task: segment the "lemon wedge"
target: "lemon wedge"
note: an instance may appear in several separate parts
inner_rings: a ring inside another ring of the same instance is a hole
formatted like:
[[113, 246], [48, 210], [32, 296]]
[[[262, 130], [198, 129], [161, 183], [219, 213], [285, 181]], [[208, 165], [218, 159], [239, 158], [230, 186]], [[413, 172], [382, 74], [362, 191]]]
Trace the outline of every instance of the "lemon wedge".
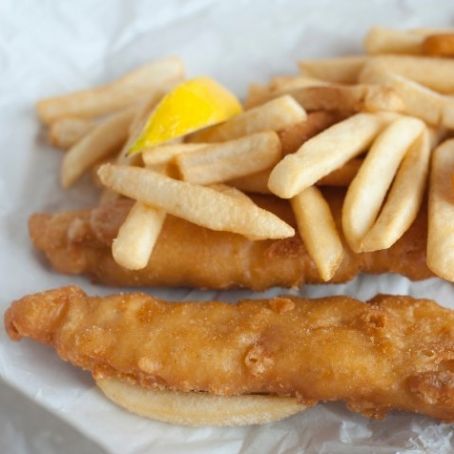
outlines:
[[241, 104], [233, 94], [217, 82], [207, 77], [201, 77], [184, 82], [176, 87], [163, 98], [149, 117], [142, 132], [129, 150], [129, 154], [140, 152], [144, 149], [155, 146], [209, 126], [223, 122], [242, 111]]

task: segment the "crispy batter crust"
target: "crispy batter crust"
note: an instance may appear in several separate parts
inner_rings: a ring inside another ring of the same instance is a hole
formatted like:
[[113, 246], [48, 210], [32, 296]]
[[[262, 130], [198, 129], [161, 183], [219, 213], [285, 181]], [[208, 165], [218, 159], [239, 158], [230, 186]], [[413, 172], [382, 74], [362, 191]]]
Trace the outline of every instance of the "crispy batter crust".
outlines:
[[442, 308], [432, 301], [400, 296], [377, 296], [366, 304], [345, 296], [340, 296], [313, 300], [291, 297], [283, 297], [260, 301], [247, 300], [234, 304], [216, 302], [198, 303], [166, 303], [141, 293], [92, 298], [76, 287], [68, 287], [25, 297], [13, 303], [5, 316], [6, 329], [12, 340], [27, 337], [52, 345], [63, 359], [92, 372], [95, 377], [114, 377], [147, 387], [184, 391], [205, 391], [220, 395], [236, 395], [258, 393], [294, 396], [307, 405], [322, 401], [345, 400], [349, 408], [372, 417], [380, 417], [393, 408], [417, 412], [450, 421], [454, 421], [454, 311]]
[[[125, 200], [89, 211], [54, 214], [34, 214], [29, 223], [31, 237], [36, 248], [43, 252], [57, 271], [70, 274], [86, 274], [96, 281], [111, 285], [132, 286], [184, 286], [219, 289], [235, 287], [245, 287], [260, 290], [274, 286], [289, 287], [299, 286], [305, 283], [320, 283], [320, 277], [299, 236], [283, 240], [251, 241], [241, 236], [225, 232], [215, 232], [173, 217], [168, 216], [148, 266], [144, 270], [134, 271], [126, 270], [114, 262], [110, 248], [112, 242], [131, 205], [129, 201]], [[426, 266], [425, 254], [426, 232], [426, 215], [424, 209], [409, 231], [390, 249], [378, 252], [363, 254], [353, 254], [345, 244], [347, 254], [332, 282], [346, 282], [361, 272], [372, 273], [396, 272], [415, 280], [431, 277], [431, 273]], [[295, 224], [288, 202], [271, 197], [256, 197], [257, 203], [275, 213], [290, 224]], [[337, 222], [340, 223], [343, 194], [340, 190], [325, 191]]]

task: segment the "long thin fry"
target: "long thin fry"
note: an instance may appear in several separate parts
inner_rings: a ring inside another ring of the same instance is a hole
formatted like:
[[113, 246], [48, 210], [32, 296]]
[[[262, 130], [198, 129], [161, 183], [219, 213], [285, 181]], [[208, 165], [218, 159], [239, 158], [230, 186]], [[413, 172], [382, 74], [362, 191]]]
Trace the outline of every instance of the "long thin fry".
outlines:
[[64, 119], [57, 120], [50, 125], [48, 132], [48, 139], [51, 144], [57, 148], [64, 150], [68, 149], [75, 145], [79, 141], [90, 131], [97, 125], [93, 121], [80, 118], [62, 118]]
[[230, 186], [226, 184], [218, 183], [220, 184], [215, 184], [208, 186], [211, 188], [221, 193], [229, 196], [235, 198], [245, 201], [251, 204], [255, 204], [254, 203], [251, 198], [248, 197], [245, 193], [238, 189], [234, 187]]
[[214, 126], [193, 134], [190, 138], [190, 142], [220, 142], [234, 139], [255, 133], [270, 130], [278, 131], [299, 122], [304, 121], [307, 117], [306, 113], [302, 107], [293, 99], [289, 96], [282, 96], [257, 107], [253, 108], [233, 117], [229, 120], [222, 124]]
[[178, 169], [183, 180], [197, 184], [207, 185], [226, 181], [265, 170], [277, 163], [281, 157], [281, 145], [278, 135], [273, 130], [250, 135], [238, 139], [217, 144], [210, 144], [198, 150], [178, 155], [175, 160]]
[[149, 262], [153, 249], [161, 230], [166, 216], [165, 211], [148, 206], [140, 202], [136, 202], [131, 209], [127, 217], [121, 226], [117, 236], [114, 240], [112, 246], [112, 254], [115, 261], [126, 269], [137, 270], [144, 268]]
[[364, 48], [368, 54], [418, 54], [422, 53], [422, 45], [425, 37], [410, 30], [399, 30], [376, 26], [371, 28], [367, 34], [364, 41]]
[[121, 78], [109, 84], [56, 97], [45, 99], [38, 102], [36, 108], [39, 116], [43, 123], [48, 124], [59, 118], [74, 116], [86, 118], [91, 118], [107, 114], [121, 109], [140, 100], [146, 94], [173, 84], [182, 79], [184, 70], [181, 60], [175, 57], [170, 57], [150, 63], [132, 71]]
[[233, 198], [210, 188], [179, 181], [143, 168], [124, 166], [116, 166], [108, 164], [100, 168], [98, 173], [103, 184], [117, 192], [152, 206], [158, 207], [173, 215], [213, 230], [230, 231], [259, 239], [292, 237], [295, 233], [293, 228], [273, 214], [247, 202]]
[[443, 58], [424, 57], [416, 56], [396, 56], [386, 55], [374, 57], [372, 61], [378, 62], [384, 65], [390, 72], [394, 72], [398, 74], [413, 80], [432, 89], [440, 92], [449, 94], [454, 92], [454, 60]]
[[66, 153], [62, 164], [61, 173], [61, 183], [64, 188], [67, 188], [74, 184], [83, 173], [98, 161], [108, 156], [117, 150], [124, 143], [128, 136], [129, 126], [133, 116], [134, 111], [130, 108], [111, 115], [96, 127]]
[[404, 104], [403, 112], [410, 115], [420, 118], [433, 125], [439, 125], [442, 121], [442, 113], [445, 102], [443, 96], [436, 92], [412, 80], [394, 73], [389, 72], [386, 66], [375, 61], [371, 61], [365, 65], [359, 77], [361, 81], [371, 83], [384, 84], [394, 88], [401, 98]]
[[425, 37], [436, 34], [441, 34], [439, 33], [446, 34], [450, 34], [454, 33], [454, 28], [442, 27], [443, 28], [436, 27], [438, 28], [424, 27], [417, 27], [419, 28], [413, 28], [408, 30], [412, 32], [412, 33], [420, 35]]
[[454, 139], [446, 141], [437, 147], [433, 153], [431, 171], [429, 190], [429, 206], [428, 229], [427, 256], [427, 265], [437, 276], [450, 281], [454, 281], [454, 193], [451, 181], [452, 176], [454, 173]]
[[443, 103], [444, 103], [441, 116], [441, 124], [450, 129], [454, 129], [454, 96], [450, 96], [446, 95], [443, 98]]
[[309, 86], [293, 89], [285, 92], [294, 98], [307, 111], [311, 111], [322, 110], [327, 111], [350, 112], [367, 111], [371, 112], [380, 111], [401, 111], [404, 107], [402, 101], [393, 89], [389, 87], [380, 85], [329, 85], [325, 84], [320, 86]]
[[361, 241], [372, 226], [378, 214], [387, 192], [396, 173], [400, 163], [408, 149], [425, 127], [423, 122], [415, 118], [403, 117], [394, 121], [379, 135], [370, 149], [363, 163], [356, 176], [350, 185], [345, 198], [342, 213], [342, 224], [345, 237], [351, 248], [355, 252], [361, 252]]
[[422, 203], [428, 174], [431, 149], [431, 141], [429, 133], [426, 129], [411, 147], [404, 158], [392, 186], [384, 206], [377, 220], [361, 242], [361, 251], [370, 252], [389, 248], [406, 232], [416, 218]]
[[332, 126], [303, 144], [301, 148], [295, 153], [284, 157], [275, 167], [270, 176], [268, 186], [272, 192], [282, 198], [291, 198], [308, 187], [314, 184], [320, 179], [336, 169], [343, 166], [351, 159], [365, 151], [376, 136], [392, 117], [386, 114], [378, 114], [360, 113]]
[[367, 57], [363, 56], [347, 56], [349, 57], [329, 58], [321, 59], [303, 60], [298, 63], [300, 70], [304, 75], [321, 79], [327, 81], [341, 83], [352, 84], [357, 82], [359, 73], [361, 71], [363, 64], [367, 61]]
[[[328, 186], [347, 187], [351, 182], [357, 173], [363, 161], [362, 159], [352, 159], [343, 166], [335, 170], [316, 182], [316, 186]], [[250, 193], [271, 194], [271, 192], [268, 187], [268, 181], [272, 169], [268, 169], [257, 173], [234, 179], [229, 181], [228, 184], [242, 191]]]
[[315, 263], [321, 277], [325, 281], [329, 281], [335, 274], [341, 263], [344, 256], [344, 251], [342, 242], [337, 231], [333, 217], [328, 204], [317, 187], [312, 187], [307, 188], [291, 200], [292, 209], [295, 215], [299, 233], [307, 249], [310, 256]]
[[273, 78], [268, 85], [262, 85], [252, 84], [249, 88], [248, 94], [244, 103], [245, 108], [249, 109], [275, 98], [283, 95], [294, 89], [311, 86], [318, 86], [327, 85], [330, 83], [319, 79], [302, 75], [298, 75], [296, 76], [278, 76]]

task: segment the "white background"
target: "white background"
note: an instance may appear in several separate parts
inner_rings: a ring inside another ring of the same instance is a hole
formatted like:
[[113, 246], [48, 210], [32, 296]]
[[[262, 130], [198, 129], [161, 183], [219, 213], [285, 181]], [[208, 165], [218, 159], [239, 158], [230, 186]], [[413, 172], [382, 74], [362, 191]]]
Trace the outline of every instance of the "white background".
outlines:
[[[44, 144], [33, 110], [34, 101], [42, 97], [93, 85], [113, 78], [141, 63], [170, 54], [184, 58], [190, 76], [211, 75], [243, 96], [250, 81], [264, 81], [276, 74], [295, 71], [297, 58], [359, 52], [361, 39], [370, 25], [379, 24], [400, 27], [454, 25], [454, 3], [447, 1], [336, 0], [224, 1], [208, 0], [134, 1], [108, 0], [100, 1], [0, 0], [0, 285], [0, 313], [16, 298], [28, 293], [71, 283], [79, 284], [89, 292], [106, 294], [114, 290], [91, 285], [84, 279], [57, 275], [33, 252], [27, 234], [27, 218], [33, 211], [88, 206], [96, 201], [92, 192], [83, 182], [64, 194], [58, 186], [57, 176], [61, 155]], [[371, 421], [346, 411], [341, 404], [323, 405], [279, 423], [262, 427], [214, 429], [209, 428], [191, 429], [150, 422], [125, 413], [104, 400], [94, 388], [90, 376], [60, 361], [52, 351], [28, 341], [12, 344], [0, 327], [0, 377], [111, 452], [234, 452], [372, 452], [387, 453], [452, 452], [454, 446], [449, 427], [426, 418], [397, 414], [389, 416], [384, 422]], [[4, 385], [0, 385], [0, 451], [22, 454], [28, 452], [73, 452], [94, 452], [96, 448], [74, 433], [62, 429], [56, 418], [43, 413]], [[400, 293], [434, 297], [441, 303], [454, 307], [452, 286], [436, 279], [416, 284], [395, 276], [359, 278], [349, 285], [308, 287], [302, 292], [307, 295], [346, 293], [366, 299], [379, 292]], [[247, 293], [193, 293], [191, 297], [234, 299]], [[153, 294], [175, 298], [186, 296], [191, 292], [154, 290]]]

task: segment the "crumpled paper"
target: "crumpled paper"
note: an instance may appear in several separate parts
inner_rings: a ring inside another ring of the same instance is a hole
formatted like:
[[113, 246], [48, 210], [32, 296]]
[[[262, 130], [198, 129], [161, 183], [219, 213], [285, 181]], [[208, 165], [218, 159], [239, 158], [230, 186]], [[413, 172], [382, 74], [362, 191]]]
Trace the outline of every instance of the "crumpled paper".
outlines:
[[[15, 299], [25, 294], [72, 283], [80, 285], [90, 293], [107, 294], [118, 290], [92, 285], [83, 278], [58, 275], [33, 251], [27, 236], [27, 218], [32, 211], [51, 211], [93, 205], [97, 197], [89, 185], [80, 184], [65, 193], [59, 188], [58, 175], [61, 154], [45, 144], [32, 105], [39, 98], [97, 84], [109, 80], [142, 63], [166, 55], [179, 55], [185, 60], [189, 76], [210, 75], [243, 96], [250, 81], [266, 81], [272, 75], [296, 71], [295, 60], [305, 57], [336, 55], [358, 52], [365, 32], [371, 25], [378, 24], [400, 27], [429, 26], [449, 26], [454, 14], [454, 5], [445, 1], [393, 0], [290, 0], [262, 1], [170, 0], [166, 2], [109, 0], [66, 2], [23, 0], [3, 0], [0, 5], [0, 144], [2, 165], [0, 169], [0, 219], [1, 281], [0, 313]], [[321, 405], [284, 421], [269, 425], [237, 428], [186, 428], [148, 421], [122, 411], [106, 400], [95, 388], [89, 375], [60, 361], [53, 351], [29, 341], [11, 343], [0, 327], [0, 377], [110, 452], [116, 453], [243, 452], [395, 453], [450, 452], [454, 450], [452, 427], [423, 417], [394, 413], [382, 421], [370, 421], [346, 410], [342, 404]], [[453, 285], [435, 279], [414, 283], [397, 276], [383, 275], [378, 277], [365, 276], [345, 285], [305, 287], [300, 294], [311, 296], [346, 294], [366, 299], [380, 292], [408, 294], [421, 297], [433, 297], [441, 303], [454, 308]], [[152, 294], [172, 299], [193, 298], [233, 300], [251, 295], [248, 291], [222, 292], [152, 289]], [[0, 440], [16, 448], [23, 442], [21, 428], [12, 422], [0, 428]], [[274, 289], [261, 295], [275, 295], [289, 290]]]

